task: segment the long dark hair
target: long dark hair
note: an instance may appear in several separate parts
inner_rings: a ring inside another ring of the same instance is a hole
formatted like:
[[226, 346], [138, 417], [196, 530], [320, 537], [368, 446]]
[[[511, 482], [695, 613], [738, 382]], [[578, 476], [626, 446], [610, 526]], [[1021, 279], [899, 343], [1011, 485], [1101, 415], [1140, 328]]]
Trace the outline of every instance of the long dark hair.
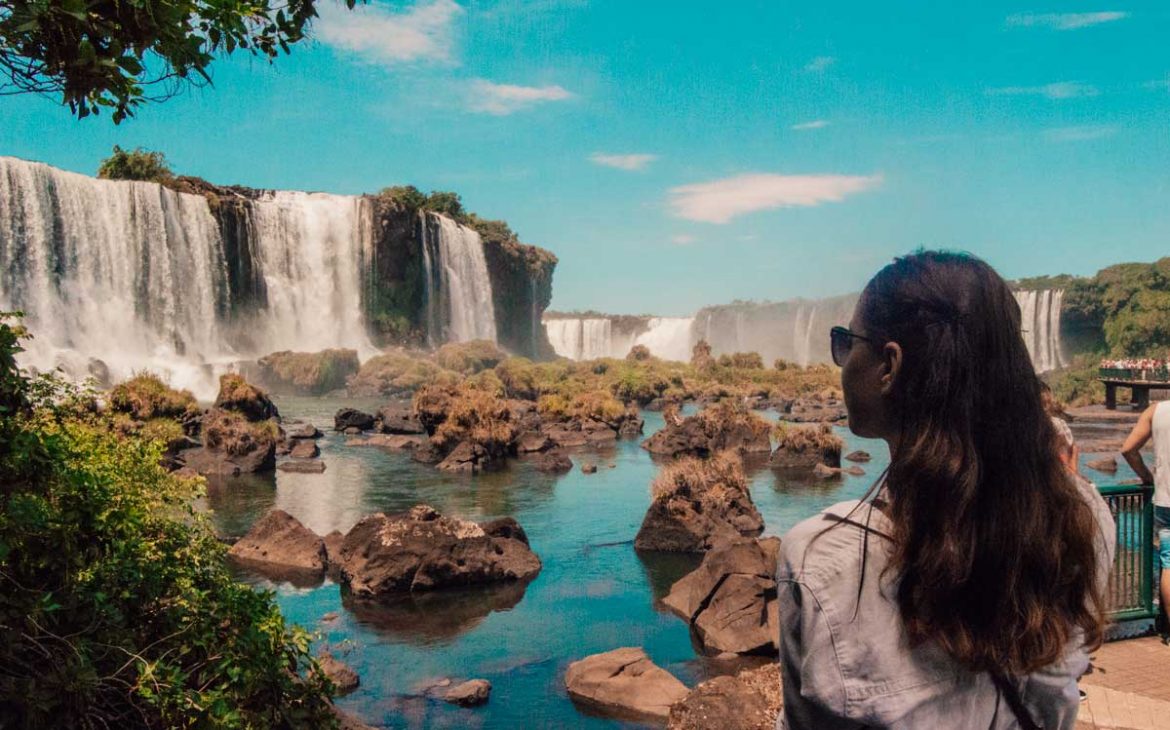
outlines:
[[1021, 312], [1009, 286], [987, 263], [967, 254], [922, 251], [894, 260], [869, 282], [860, 300], [860, 317], [867, 334], [879, 343], [898, 342], [904, 353], [890, 399], [900, 433], [886, 481], [894, 539], [890, 567], [899, 577], [896, 600], [912, 643], [935, 642], [968, 669], [1022, 675], [1062, 659], [1078, 627], [1090, 648], [1101, 644], [1104, 624], [1104, 599], [1098, 586], [1097, 526], [1090, 507], [1053, 449], [1054, 429], [1042, 405], [1040, 385], [1021, 334]]

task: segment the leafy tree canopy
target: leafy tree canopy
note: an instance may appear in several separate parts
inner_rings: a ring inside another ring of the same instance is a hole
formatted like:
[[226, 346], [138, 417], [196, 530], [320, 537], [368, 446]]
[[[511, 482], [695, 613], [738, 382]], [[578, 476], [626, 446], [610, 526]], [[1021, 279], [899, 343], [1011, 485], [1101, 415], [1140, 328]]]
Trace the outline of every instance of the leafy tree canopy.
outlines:
[[[210, 68], [217, 55], [231, 54], [239, 49], [271, 61], [304, 37], [307, 25], [316, 15], [315, 0], [120, 0], [0, 0], [0, 94], [31, 92], [59, 95], [79, 119], [109, 109], [116, 124], [134, 113], [141, 104], [170, 97], [186, 85], [211, 83]], [[357, 0], [345, 0], [351, 9]]]
[[139, 148], [129, 151], [115, 145], [111, 156], [101, 162], [98, 171], [98, 177], [103, 179], [163, 182], [171, 178], [173, 174], [163, 153]]

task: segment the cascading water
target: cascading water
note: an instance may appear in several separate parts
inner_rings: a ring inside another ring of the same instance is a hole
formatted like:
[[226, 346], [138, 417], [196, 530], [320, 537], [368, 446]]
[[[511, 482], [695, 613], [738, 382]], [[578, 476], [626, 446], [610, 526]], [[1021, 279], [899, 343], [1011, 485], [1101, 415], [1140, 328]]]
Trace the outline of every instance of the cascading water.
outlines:
[[693, 345], [691, 334], [694, 318], [650, 318], [648, 330], [635, 338], [634, 343], [646, 346], [654, 356], [667, 360], [690, 361]]
[[555, 318], [544, 321], [546, 332], [555, 352], [561, 356], [576, 360], [584, 360], [619, 356], [613, 352], [614, 348], [612, 337], [612, 322], [605, 318]]
[[426, 293], [426, 316], [428, 337], [432, 346], [450, 341], [457, 342], [479, 339], [496, 341], [496, 326], [492, 290], [481, 238], [477, 232], [449, 218], [432, 213], [420, 212]]
[[1061, 314], [1064, 290], [1039, 290], [1014, 292], [1021, 309], [1021, 321], [1024, 340], [1036, 371], [1041, 373], [1064, 367], [1066, 363], [1063, 353], [1061, 338]]
[[205, 399], [215, 396], [218, 375], [240, 360], [283, 349], [309, 351], [344, 346], [368, 355], [373, 350], [366, 336], [360, 297], [361, 270], [373, 243], [368, 201], [356, 197], [284, 192], [267, 193], [247, 205], [243, 224], [253, 267], [263, 287], [249, 311], [239, 312], [231, 299], [229, 265], [218, 225], [204, 196], [177, 193], [154, 183], [98, 180], [41, 164], [0, 157], [0, 307], [24, 311], [33, 335], [21, 363], [42, 370], [60, 367], [74, 378], [106, 370], [115, 381], [147, 368]]

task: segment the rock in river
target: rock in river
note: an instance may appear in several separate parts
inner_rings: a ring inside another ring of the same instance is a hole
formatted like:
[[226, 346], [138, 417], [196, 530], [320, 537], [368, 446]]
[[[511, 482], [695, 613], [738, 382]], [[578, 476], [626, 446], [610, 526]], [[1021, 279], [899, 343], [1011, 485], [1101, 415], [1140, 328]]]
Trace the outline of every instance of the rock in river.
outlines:
[[777, 607], [777, 586], [774, 576], [780, 540], [774, 537], [762, 539], [742, 539], [723, 544], [710, 551], [698, 568], [675, 583], [663, 603], [690, 624], [693, 636], [706, 654], [713, 655], [724, 653], [749, 654], [754, 653], [773, 654], [778, 650], [777, 641], [779, 630]]
[[666, 730], [708, 730], [715, 728], [722, 730], [774, 730], [781, 705], [781, 679], [777, 663], [773, 661], [757, 668], [745, 670], [734, 676], [719, 676], [699, 684], [681, 701], [672, 706]]
[[369, 430], [373, 428], [375, 424], [375, 419], [373, 415], [351, 408], [341, 408], [334, 416], [334, 431], [345, 432], [351, 428], [355, 428], [361, 431]]
[[404, 513], [390, 516], [380, 513], [363, 518], [348, 533], [339, 550], [340, 579], [355, 597], [369, 598], [436, 589], [528, 580], [539, 573], [542, 563], [529, 547], [525, 532], [514, 519], [505, 518], [481, 524], [443, 516], [430, 506], [419, 505]]
[[659, 721], [665, 720], [669, 716], [671, 706], [687, 696], [687, 688], [675, 677], [652, 662], [641, 647], [626, 647], [590, 656], [570, 664], [565, 675], [565, 684], [571, 698], [595, 710], [625, 719]]
[[292, 570], [315, 574], [324, 574], [327, 562], [327, 555], [324, 541], [295, 518], [280, 509], [273, 509], [256, 522], [248, 533], [230, 548], [229, 553], [234, 558], [254, 564], [258, 567], [278, 570]]

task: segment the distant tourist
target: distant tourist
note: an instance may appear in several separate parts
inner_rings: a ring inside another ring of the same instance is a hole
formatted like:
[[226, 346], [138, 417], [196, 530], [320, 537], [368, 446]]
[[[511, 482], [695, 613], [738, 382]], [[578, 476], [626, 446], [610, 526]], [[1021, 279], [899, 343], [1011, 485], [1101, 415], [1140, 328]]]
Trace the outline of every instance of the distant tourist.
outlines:
[[864, 500], [841, 503], [796, 526], [783, 538], [778, 570], [783, 711], [778, 726], [794, 729], [911, 728], [1074, 728], [1079, 701], [1076, 679], [1088, 668], [1088, 650], [1101, 644], [1115, 528], [1103, 500], [1073, 477], [1075, 450], [1065, 443], [1042, 405], [1041, 392], [1021, 332], [1021, 313], [1008, 286], [985, 262], [962, 254], [923, 252], [900, 258], [880, 271], [865, 287], [849, 328], [833, 328], [831, 348], [840, 367], [850, 427], [859, 436], [886, 439], [891, 453], [891, 467]]
[[[1170, 604], [1170, 402], [1164, 401], [1152, 405], [1144, 411], [1123, 445], [1122, 454], [1141, 480], [1143, 485], [1154, 485], [1154, 510], [1155, 534], [1159, 550], [1159, 563], [1161, 574], [1159, 583], [1160, 605], [1158, 624], [1159, 633], [1164, 637], [1170, 636], [1170, 615], [1166, 612]], [[1153, 438], [1156, 470], [1152, 473], [1145, 463], [1140, 450]]]

